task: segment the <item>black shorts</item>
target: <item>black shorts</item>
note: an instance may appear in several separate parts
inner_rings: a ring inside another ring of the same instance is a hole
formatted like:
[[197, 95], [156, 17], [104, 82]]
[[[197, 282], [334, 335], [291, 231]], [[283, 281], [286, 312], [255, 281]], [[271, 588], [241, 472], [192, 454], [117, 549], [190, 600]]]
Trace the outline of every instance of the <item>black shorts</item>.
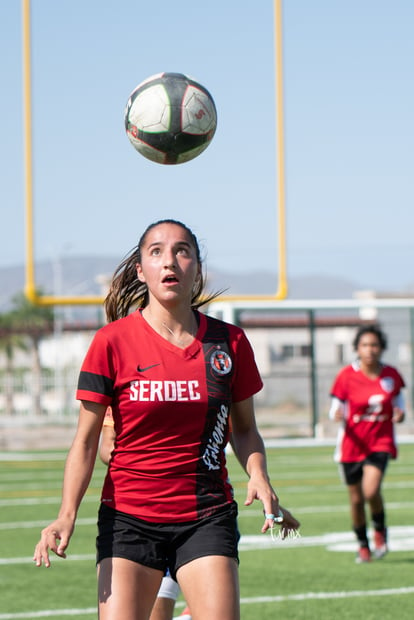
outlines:
[[363, 460], [358, 462], [349, 462], [341, 463], [342, 474], [344, 480], [347, 485], [351, 485], [356, 484], [361, 481], [363, 474], [363, 469], [365, 465], [369, 465], [374, 466], [384, 473], [386, 469], [390, 456], [390, 454], [386, 452], [373, 452]]
[[107, 557], [121, 557], [164, 572], [168, 569], [175, 580], [177, 570], [185, 564], [197, 558], [212, 555], [217, 555], [235, 558], [238, 562], [238, 543], [240, 536], [237, 526], [237, 504], [233, 502], [210, 516], [195, 522], [173, 523], [150, 523], [101, 504], [98, 517], [98, 535], [96, 540], [97, 556], [97, 564]]

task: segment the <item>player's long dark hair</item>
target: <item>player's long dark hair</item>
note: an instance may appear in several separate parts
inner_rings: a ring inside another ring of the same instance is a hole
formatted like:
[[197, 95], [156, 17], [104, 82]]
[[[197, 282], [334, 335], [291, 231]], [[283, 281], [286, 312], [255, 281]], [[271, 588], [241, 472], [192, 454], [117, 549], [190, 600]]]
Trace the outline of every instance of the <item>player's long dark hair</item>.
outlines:
[[[198, 263], [202, 267], [202, 262], [199, 244], [195, 234], [185, 225], [181, 222], [173, 219], [163, 219], [150, 224], [142, 235], [136, 247], [130, 251], [115, 271], [111, 282], [109, 291], [104, 301], [104, 305], [107, 321], [111, 322], [127, 316], [132, 310], [145, 307], [149, 301], [147, 284], [139, 281], [137, 276], [136, 267], [137, 263], [141, 263], [141, 250], [148, 234], [151, 230], [161, 224], [174, 224], [184, 228], [195, 250]], [[200, 268], [200, 275], [195, 284], [191, 300], [191, 306], [196, 309], [218, 297], [223, 292], [212, 293], [208, 295], [204, 295], [205, 279]]]

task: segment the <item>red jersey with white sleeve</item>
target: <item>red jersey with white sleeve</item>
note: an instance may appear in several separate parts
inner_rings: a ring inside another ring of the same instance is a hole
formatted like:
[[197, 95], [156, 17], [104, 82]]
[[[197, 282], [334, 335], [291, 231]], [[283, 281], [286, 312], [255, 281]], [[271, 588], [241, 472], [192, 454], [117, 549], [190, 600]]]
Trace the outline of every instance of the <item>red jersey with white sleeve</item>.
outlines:
[[396, 369], [387, 365], [383, 365], [380, 374], [377, 378], [370, 378], [361, 371], [358, 361], [341, 370], [334, 382], [330, 396], [338, 399], [343, 403], [345, 417], [343, 425], [339, 431], [335, 456], [335, 460], [339, 462], [358, 462], [363, 460], [370, 454], [374, 452], [388, 452], [393, 459], [397, 457], [397, 449], [394, 434], [393, 415], [394, 401], [405, 384], [403, 379]]
[[144, 319], [139, 310], [98, 330], [87, 353], [80, 372], [77, 399], [111, 405], [116, 435], [115, 445], [104, 484], [101, 501], [111, 507], [150, 522], [195, 521], [213, 513], [233, 501], [233, 491], [228, 479], [224, 449], [228, 441], [230, 408], [232, 403], [248, 399], [263, 387], [251, 346], [242, 329], [196, 312], [199, 327], [195, 339], [187, 348], [181, 349], [160, 336]]

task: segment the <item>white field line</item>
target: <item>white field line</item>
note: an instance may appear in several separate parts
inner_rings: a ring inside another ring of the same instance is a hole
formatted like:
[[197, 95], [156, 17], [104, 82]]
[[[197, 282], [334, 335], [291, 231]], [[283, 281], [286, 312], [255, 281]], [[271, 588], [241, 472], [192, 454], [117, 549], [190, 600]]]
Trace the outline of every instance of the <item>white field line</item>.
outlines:
[[[346, 503], [342, 505], [322, 506], [302, 506], [298, 507], [289, 505], [289, 509], [296, 514], [321, 514], [340, 513], [348, 511], [349, 507]], [[4, 529], [15, 529], [37, 527], [39, 526], [44, 527], [51, 519], [45, 519], [41, 521], [19, 521], [0, 523], [0, 531]], [[12, 499], [9, 504], [5, 499], [3, 504], [0, 501], [0, 506], [32, 505], [47, 504], [59, 504], [61, 499], [45, 498], [47, 501], [36, 501], [32, 498], [22, 501], [21, 505]], [[248, 518], [254, 518], [261, 517], [264, 512], [260, 509], [248, 508], [239, 508], [239, 517]], [[407, 510], [414, 508], [414, 502], [387, 502], [387, 510]], [[77, 519], [77, 525], [89, 525], [96, 522], [97, 518]], [[83, 499], [82, 503], [88, 502], [99, 502], [99, 497], [94, 497], [90, 496], [87, 500]]]
[[[0, 499], [0, 507], [17, 506], [42, 505], [54, 504], [59, 505], [61, 501], [61, 493], [49, 496], [44, 496], [12, 498], [4, 498]], [[283, 487], [283, 496], [302, 496], [321, 492], [321, 487], [310, 485], [304, 486], [289, 486]], [[387, 484], [385, 481], [384, 487], [384, 491], [399, 489], [409, 489], [414, 488], [414, 479], [413, 481], [395, 482]], [[343, 496], [346, 492], [345, 487], [337, 485], [325, 485], [322, 491], [334, 494], [341, 493]], [[88, 502], [99, 502], [101, 496], [90, 493], [82, 499], [82, 503]], [[294, 509], [302, 512], [302, 506]], [[56, 488], [62, 488], [59, 484]], [[388, 501], [387, 506], [392, 505]], [[241, 514], [241, 506], [239, 511]], [[48, 488], [49, 492], [52, 489]]]
[[[61, 498], [59, 494], [55, 496], [20, 498], [8, 498], [0, 499], [0, 507], [51, 504], [60, 504]], [[321, 487], [312, 485], [300, 486], [291, 486], [283, 487], [283, 493], [287, 495], [306, 494], [313, 493], [321, 491]], [[414, 488], [414, 480], [409, 481], [389, 482], [385, 481], [384, 486], [384, 490], [407, 489]], [[323, 491], [336, 492], [345, 493], [346, 489], [340, 484], [328, 485], [323, 486]], [[100, 497], [98, 495], [88, 494], [83, 498], [82, 503], [86, 502], [99, 501]]]
[[48, 480], [55, 479], [61, 481], [63, 477], [63, 471], [59, 470], [49, 470], [40, 472], [36, 472], [35, 476], [33, 472], [11, 472], [2, 470], [4, 471], [0, 473], [0, 483], [32, 481]]
[[[336, 532], [317, 536], [302, 536], [297, 538], [282, 540], [276, 537], [274, 541], [270, 535], [242, 535], [239, 544], [239, 552], [252, 550], [269, 549], [276, 546], [291, 547], [308, 547], [323, 546], [332, 551], [344, 551], [348, 552], [356, 550], [355, 538], [353, 532]], [[390, 551], [410, 551], [414, 549], [414, 526], [394, 526], [389, 528], [390, 544], [389, 542]], [[28, 564], [32, 563], [32, 557], [20, 557], [0, 558], [0, 566], [5, 566], [13, 564]], [[71, 555], [69, 552], [67, 561], [88, 561], [95, 560], [95, 553]], [[56, 558], [55, 561], [60, 561], [60, 558]]]
[[[43, 505], [52, 504], [60, 505], [61, 501], [61, 496], [51, 496], [49, 497], [38, 497], [22, 498], [0, 499], [0, 507], [15, 506]], [[100, 497], [99, 495], [87, 495], [82, 499], [82, 503], [88, 502], [94, 502], [99, 503]]]
[[83, 609], [67, 609], [45, 610], [34, 612], [28, 612], [10, 613], [0, 614], [0, 620], [15, 620], [24, 619], [47, 618], [59, 618], [65, 616], [91, 615], [93, 614], [96, 616], [97, 612], [97, 608], [87, 608]]
[[[33, 564], [33, 559], [30, 557], [17, 557], [13, 558], [0, 558], [0, 566], [16, 565], [25, 564]], [[79, 561], [96, 561], [96, 555], [92, 553], [88, 554], [75, 554], [71, 555], [68, 552], [68, 560]], [[57, 562], [61, 560], [61, 558], [56, 558], [52, 552], [51, 559], [53, 563], [53, 560]]]
[[[266, 449], [271, 448], [281, 448], [304, 447], [314, 448], [321, 447], [330, 447], [334, 448], [336, 444], [336, 438], [322, 439], [310, 438], [268, 439], [266, 437], [264, 441]], [[51, 453], [18, 451], [10, 452], [4, 452], [0, 453], [0, 461], [49, 461], [61, 461], [66, 459], [68, 450], [62, 450], [64, 451]], [[397, 440], [398, 444], [414, 444], [414, 435], [397, 435]], [[326, 457], [321, 456], [315, 460], [326, 461]], [[282, 451], [281, 460], [285, 458]], [[230, 446], [227, 452], [231, 452]], [[294, 459], [293, 463], [296, 463], [296, 459]]]
[[[341, 513], [347, 511], [350, 507], [346, 504], [341, 505], [309, 506], [303, 506], [297, 507], [289, 505], [289, 509], [296, 514], [319, 514]], [[60, 504], [60, 498], [23, 498], [21, 499], [0, 500], [0, 507], [23, 505]], [[0, 530], [25, 529], [44, 527], [51, 519], [43, 519], [45, 520], [27, 521], [0, 522]], [[246, 517], [254, 518], [261, 517], [263, 513], [262, 510], [249, 507], [247, 508], [239, 507], [239, 517], [248, 518]], [[406, 502], [387, 502], [387, 510], [406, 510], [414, 508], [414, 501], [408, 501]], [[90, 525], [96, 523], [97, 518], [92, 517], [88, 518], [81, 518], [76, 521], [77, 526], [82, 525]], [[88, 502], [94, 502], [99, 503], [99, 496], [87, 496], [82, 501], [83, 503]]]
[[[62, 480], [47, 480], [39, 483], [39, 481], [28, 482], [23, 485], [19, 485], [19, 488], [24, 492], [37, 491], [38, 493], [39, 490], [53, 492], [55, 490], [61, 490], [62, 486]], [[15, 491], [16, 485], [12, 483], [0, 483], [0, 492], [5, 493]]]
[[0, 455], [0, 461], [22, 462], [39, 461], [65, 461], [68, 451], [64, 451], [62, 452], [51, 453], [47, 453], [13, 452], [2, 452]]
[[[414, 585], [413, 587], [393, 588], [374, 590], [363, 590], [332, 592], [311, 592], [288, 595], [268, 596], [245, 598], [241, 598], [241, 605], [269, 603], [277, 603], [289, 601], [297, 601], [318, 600], [335, 599], [383, 596], [399, 596], [405, 594], [414, 594]], [[0, 620], [17, 620], [41, 618], [59, 618], [65, 616], [90, 615], [96, 614], [96, 608], [86, 608], [82, 609], [67, 609], [45, 610], [34, 612], [25, 612], [0, 614]]]
[[[301, 514], [323, 514], [349, 512], [349, 505], [347, 504], [340, 505], [310, 506], [295, 506], [290, 504], [286, 507], [300, 519]], [[239, 506], [239, 518], [246, 518], [248, 517], [255, 518], [263, 516], [263, 510], [250, 507], [244, 508]], [[387, 511], [396, 510], [410, 510], [414, 508], [414, 501], [409, 501], [405, 502], [387, 502], [386, 505]]]
[[[354, 533], [350, 531], [348, 532], [334, 532], [316, 536], [302, 536], [295, 538], [282, 540], [277, 537], [273, 540], [271, 536], [263, 535], [246, 535], [241, 537], [239, 545], [239, 551], [258, 549], [267, 549], [275, 546], [290, 547], [307, 547], [324, 546], [327, 550], [337, 552], [356, 552], [357, 546]], [[389, 547], [390, 551], [410, 551], [414, 550], [414, 526], [393, 526], [389, 528]], [[369, 535], [372, 536], [372, 531], [368, 531]]]
[[[45, 520], [13, 522], [0, 523], [0, 530], [27, 529], [32, 529], [43, 528], [51, 521], [46, 519]], [[97, 521], [97, 515], [96, 517], [84, 518], [80, 518], [76, 520], [76, 526], [82, 526], [86, 525], [88, 526], [92, 525], [96, 525]]]
[[241, 604], [271, 603], [276, 602], [312, 600], [313, 599], [319, 600], [328, 599], [337, 599], [353, 597], [380, 596], [385, 596], [407, 594], [414, 594], [414, 586], [410, 587], [396, 588], [391, 588], [379, 590], [363, 590], [332, 592], [312, 592], [288, 595], [270, 596], [247, 598], [241, 598]]

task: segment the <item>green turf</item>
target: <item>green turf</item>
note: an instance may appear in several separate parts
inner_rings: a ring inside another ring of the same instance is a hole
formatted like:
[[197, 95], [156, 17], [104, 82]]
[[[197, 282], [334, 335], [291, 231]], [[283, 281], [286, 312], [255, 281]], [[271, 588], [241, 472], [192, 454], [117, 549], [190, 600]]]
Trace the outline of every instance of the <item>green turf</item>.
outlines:
[[[413, 579], [414, 557], [413, 545], [402, 551], [393, 551], [383, 560], [364, 565], [354, 564], [354, 550], [332, 551], [324, 544], [308, 545], [309, 537], [345, 532], [349, 533], [349, 514], [346, 491], [339, 480], [336, 466], [332, 460], [332, 447], [268, 449], [268, 463], [270, 475], [283, 504], [300, 519], [302, 538], [295, 547], [278, 541], [269, 548], [240, 550], [240, 576], [243, 620], [264, 620], [284, 617], [296, 620], [369, 620], [386, 619], [411, 620], [414, 603]], [[55, 516], [58, 508], [65, 455], [52, 455], [50, 460], [40, 453], [27, 460], [19, 459], [2, 461], [0, 465], [0, 579], [2, 595], [0, 599], [0, 620], [35, 617], [64, 618], [63, 612], [52, 616], [50, 610], [71, 610], [79, 620], [96, 618], [96, 586], [94, 560], [95, 526], [100, 487], [104, 473], [104, 465], [97, 464], [91, 485], [79, 512], [78, 523], [65, 560], [54, 558], [51, 569], [35, 568], [30, 558], [42, 527]], [[389, 527], [413, 526], [414, 449], [412, 445], [402, 445], [400, 449], [400, 458], [389, 466], [384, 487]], [[260, 503], [244, 508], [246, 478], [233, 456], [229, 455], [229, 468], [240, 510], [239, 523], [242, 536], [259, 535], [263, 520]], [[177, 614], [181, 609], [179, 600]]]

